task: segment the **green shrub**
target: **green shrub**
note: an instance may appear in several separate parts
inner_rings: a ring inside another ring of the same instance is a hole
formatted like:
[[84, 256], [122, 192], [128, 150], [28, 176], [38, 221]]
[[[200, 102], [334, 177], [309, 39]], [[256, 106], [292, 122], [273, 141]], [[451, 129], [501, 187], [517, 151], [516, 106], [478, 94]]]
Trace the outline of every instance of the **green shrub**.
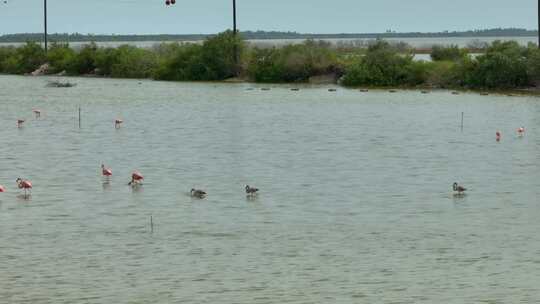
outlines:
[[27, 42], [25, 45], [17, 48], [15, 48], [14, 52], [9, 51], [4, 55], [9, 55], [3, 60], [3, 64], [2, 64], [4, 72], [12, 74], [21, 74], [30, 73], [38, 69], [41, 65], [45, 63], [46, 59], [44, 49], [38, 44], [34, 42]]
[[412, 54], [405, 54], [399, 53], [397, 49], [391, 46], [388, 42], [382, 41], [376, 41], [378, 42], [369, 47], [365, 56], [360, 58], [354, 63], [346, 69], [343, 79], [343, 84], [349, 86], [369, 85], [372, 86], [389, 86], [412, 85], [419, 84], [427, 79], [428, 73], [427, 65], [423, 63], [414, 63]]
[[48, 50], [47, 55], [47, 61], [50, 66], [50, 73], [58, 73], [63, 71], [67, 71], [72, 63], [76, 56], [75, 52], [66, 42], [65, 44], [61, 43], [52, 43]]
[[14, 57], [16, 53], [16, 48], [11, 46], [7, 46], [9, 47], [0, 47], [0, 73], [8, 73], [7, 69], [6, 71], [6, 66], [7, 62], [10, 58]]
[[302, 44], [292, 45], [288, 45], [281, 48], [261, 49], [255, 48], [251, 54], [247, 70], [249, 76], [256, 82], [302, 82], [307, 81], [309, 77], [323, 74], [332, 73], [337, 71], [338, 61], [335, 51], [330, 48], [330, 44], [323, 42], [319, 42], [308, 40]]
[[91, 74], [95, 72], [96, 68], [96, 61], [98, 50], [97, 46], [93, 41], [89, 44], [84, 45], [80, 51], [76, 55], [74, 59], [70, 63], [67, 72], [72, 75], [80, 75]]
[[447, 47], [441, 46], [437, 46], [437, 45], [432, 47], [431, 55], [431, 59], [434, 61], [457, 61], [463, 59], [467, 54], [466, 50], [461, 49], [456, 45], [452, 45]]
[[112, 77], [123, 78], [149, 78], [154, 74], [154, 70], [157, 64], [155, 54], [149, 50], [138, 48], [131, 46], [125, 45], [118, 48], [114, 57], [117, 60], [111, 60], [112, 65], [110, 71]]

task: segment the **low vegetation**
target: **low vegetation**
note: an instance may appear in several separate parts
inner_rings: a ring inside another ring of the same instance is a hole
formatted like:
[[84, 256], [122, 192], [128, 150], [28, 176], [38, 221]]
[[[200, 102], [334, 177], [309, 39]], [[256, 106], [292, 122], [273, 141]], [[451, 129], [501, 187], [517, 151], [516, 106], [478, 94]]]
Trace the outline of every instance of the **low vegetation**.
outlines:
[[125, 45], [116, 48], [98, 47], [94, 42], [75, 49], [64, 43], [53, 43], [47, 52], [37, 43], [29, 42], [19, 47], [0, 47], [0, 73], [13, 74], [30, 74], [47, 62], [46, 74], [85, 75], [124, 78], [148, 78], [171, 81], [218, 81], [234, 77], [257, 82], [286, 83], [307, 82], [312, 76], [331, 75], [343, 85], [354, 87], [362, 86], [377, 87], [425, 87], [483, 89], [509, 89], [527, 87], [540, 82], [540, 52], [536, 45], [522, 46], [515, 42], [494, 42], [483, 49], [483, 53], [471, 55], [468, 48], [434, 46], [431, 50], [431, 61], [419, 61], [414, 58], [414, 50], [404, 44], [391, 44], [380, 39], [368, 45], [332, 45], [327, 42], [308, 40], [301, 44], [267, 48], [252, 47], [229, 31], [208, 38], [201, 43], [164, 43], [149, 49]]

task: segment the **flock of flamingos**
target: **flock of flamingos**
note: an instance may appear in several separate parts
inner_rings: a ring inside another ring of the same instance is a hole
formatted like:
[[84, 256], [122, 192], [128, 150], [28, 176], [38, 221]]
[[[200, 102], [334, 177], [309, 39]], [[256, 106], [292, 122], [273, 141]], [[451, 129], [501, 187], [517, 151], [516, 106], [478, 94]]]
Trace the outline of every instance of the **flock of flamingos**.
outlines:
[[[24, 197], [28, 198], [31, 192], [32, 184], [30, 180], [17, 177], [16, 182], [18, 188], [24, 190]], [[140, 172], [136, 171], [132, 173], [131, 181], [127, 184], [132, 187], [138, 187], [142, 186], [142, 182], [144, 178]], [[190, 192], [191, 197], [202, 199], [206, 197], [207, 193], [203, 190], [193, 188]], [[245, 186], [245, 191], [248, 197], [255, 197], [258, 193], [259, 189], [248, 185]], [[455, 195], [463, 195], [467, 189], [455, 182], [452, 186]], [[107, 178], [112, 176], [112, 169], [107, 167], [103, 163], [101, 166], [103, 176]], [[525, 133], [525, 127], [521, 127], [516, 130], [519, 137], [523, 137]], [[500, 143], [503, 134], [499, 131], [496, 131], [496, 141]], [[119, 128], [124, 121], [120, 119], [115, 119], [115, 128]], [[26, 120], [23, 119], [17, 119], [17, 127], [21, 128]], [[35, 108], [33, 112], [38, 119], [41, 115], [41, 111]], [[0, 184], [0, 193], [6, 192], [6, 188]]]
[[[16, 181], [17, 188], [24, 190], [23, 198], [29, 198], [33, 186], [31, 181], [26, 179], [21, 178], [17, 178]], [[134, 188], [142, 186], [142, 181], [144, 180], [144, 176], [138, 171], [134, 171], [131, 176], [131, 180], [128, 185]], [[192, 197], [201, 199], [205, 198], [207, 194], [204, 190], [191, 188], [190, 194]], [[247, 185], [245, 187], [245, 191], [248, 197], [253, 198], [258, 194], [259, 190], [260, 189]], [[113, 174], [111, 169], [103, 164], [101, 166], [102, 176], [109, 179]], [[119, 119], [115, 119], [115, 128], [120, 128], [124, 120]], [[41, 116], [41, 110], [37, 109], [32, 109], [33, 113], [37, 119]], [[17, 119], [17, 127], [22, 128], [25, 122], [25, 119]], [[6, 192], [6, 188], [0, 184], [0, 193]]]

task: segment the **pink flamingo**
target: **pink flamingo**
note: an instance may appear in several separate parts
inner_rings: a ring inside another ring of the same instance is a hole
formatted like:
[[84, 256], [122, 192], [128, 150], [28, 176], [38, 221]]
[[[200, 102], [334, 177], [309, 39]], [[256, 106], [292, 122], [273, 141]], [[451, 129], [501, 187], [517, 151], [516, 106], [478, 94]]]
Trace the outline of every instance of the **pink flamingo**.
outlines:
[[498, 131], [496, 133], [496, 141], [500, 141], [501, 139], [501, 133], [502, 132]]
[[124, 121], [120, 119], [116, 119], [115, 122], [115, 128], [120, 128], [120, 127], [123, 122]]
[[102, 175], [108, 177], [112, 176], [112, 170], [109, 168], [105, 167], [105, 165], [103, 164], [101, 165], [102, 171]]
[[30, 192], [32, 188], [32, 183], [28, 180], [24, 180], [20, 178], [17, 178], [16, 182], [19, 189], [24, 189], [24, 196], [26, 197], [28, 196], [27, 192]]
[[17, 127], [20, 128], [21, 128], [23, 124], [25, 121], [24, 119], [18, 119], [17, 122]]
[[143, 182], [144, 178], [140, 172], [136, 171], [132, 173], [132, 178], [128, 185], [133, 186], [142, 185], [142, 180]]
[[0, 185], [0, 193], [7, 191], [6, 190], [4, 186]]
[[34, 113], [36, 118], [39, 118], [41, 114], [41, 110], [37, 109], [33, 109], [33, 113]]
[[525, 128], [523, 127], [521, 127], [517, 129], [517, 132], [520, 137], [524, 136], [525, 130]]

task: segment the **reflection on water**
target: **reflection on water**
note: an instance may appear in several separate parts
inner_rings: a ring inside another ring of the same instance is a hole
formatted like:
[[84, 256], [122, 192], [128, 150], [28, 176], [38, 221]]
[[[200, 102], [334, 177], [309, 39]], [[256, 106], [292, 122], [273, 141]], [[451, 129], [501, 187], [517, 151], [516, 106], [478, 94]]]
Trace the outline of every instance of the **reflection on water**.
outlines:
[[[537, 283], [540, 247], [538, 198], [540, 194], [540, 105], [538, 98], [467, 94], [453, 95], [442, 90], [424, 94], [417, 91], [368, 91], [340, 89], [329, 94], [328, 87], [293, 86], [301, 91], [291, 93], [290, 86], [272, 85], [268, 92], [253, 84], [183, 83], [74, 78], [78, 85], [68, 89], [44, 88], [48, 78], [0, 77], [0, 139], [0, 183], [4, 185], [22, 175], [34, 183], [31, 200], [21, 200], [16, 190], [0, 194], [0, 299], [7, 303], [204, 303], [334, 303], [379, 302], [414, 303], [539, 302], [540, 290]], [[138, 191], [126, 186], [135, 168], [145, 175], [145, 183]], [[245, 184], [256, 185], [262, 192], [254, 201], [246, 199]], [[208, 190], [209, 196], [203, 200], [192, 199], [187, 192], [193, 187]], [[467, 196], [454, 197], [451, 185], [456, 181], [468, 188]], [[115, 174], [108, 182], [100, 176], [100, 164], [109, 164]], [[519, 139], [514, 130], [525, 125], [528, 134]], [[113, 122], [117, 116], [125, 120], [121, 129], [115, 130]], [[39, 120], [32, 117], [32, 108], [40, 108], [44, 114]], [[17, 118], [27, 118], [24, 129], [18, 130], [15, 123]], [[503, 131], [503, 139], [497, 144], [493, 137], [495, 130]], [[78, 106], [82, 109], [82, 129], [78, 128]], [[465, 112], [464, 131], [460, 132], [461, 112]], [[151, 234], [150, 214], [155, 228]]]

